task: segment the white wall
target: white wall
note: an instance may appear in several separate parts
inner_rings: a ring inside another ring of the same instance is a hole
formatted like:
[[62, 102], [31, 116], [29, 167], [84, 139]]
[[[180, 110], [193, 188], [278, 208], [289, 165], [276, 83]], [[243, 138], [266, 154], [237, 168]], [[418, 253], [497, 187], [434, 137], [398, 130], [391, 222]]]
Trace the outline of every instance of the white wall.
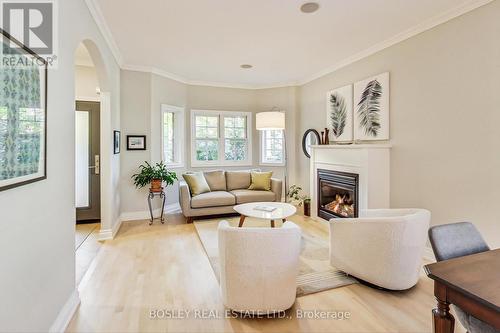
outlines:
[[76, 65], [75, 68], [75, 92], [76, 100], [87, 101], [99, 101], [100, 98], [96, 91], [99, 86], [99, 84], [95, 67]]
[[[494, 247], [500, 247], [500, 212], [496, 209], [500, 195], [500, 148], [500, 132], [497, 127], [500, 122], [500, 43], [498, 38], [500, 30], [500, 1], [496, 1], [471, 12], [300, 87], [299, 91], [300, 111], [298, 141], [307, 128], [325, 128], [325, 95], [327, 91], [387, 71], [391, 74], [391, 136], [394, 147], [391, 154], [391, 207], [420, 207], [429, 209], [433, 213], [432, 221], [433, 225], [461, 221], [470, 221], [476, 224], [486, 239]], [[299, 160], [299, 183], [308, 189], [309, 161], [301, 152], [301, 147], [297, 145]]]
[[[75, 228], [75, 184], [74, 180], [75, 152], [74, 71], [74, 52], [78, 44], [84, 39], [92, 39], [101, 51], [108, 69], [109, 87], [112, 97], [112, 113], [109, 118], [114, 128], [119, 128], [119, 68], [89, 13], [84, 1], [78, 0], [58, 1], [59, 13], [59, 69], [49, 71], [48, 82], [48, 101], [47, 180], [9, 190], [0, 192], [0, 261], [2, 265], [0, 277], [0, 331], [48, 331], [63, 307], [75, 290], [74, 232]], [[112, 167], [112, 184], [118, 187], [115, 176], [119, 173], [119, 157], [109, 158]], [[113, 210], [118, 212], [116, 205]]]

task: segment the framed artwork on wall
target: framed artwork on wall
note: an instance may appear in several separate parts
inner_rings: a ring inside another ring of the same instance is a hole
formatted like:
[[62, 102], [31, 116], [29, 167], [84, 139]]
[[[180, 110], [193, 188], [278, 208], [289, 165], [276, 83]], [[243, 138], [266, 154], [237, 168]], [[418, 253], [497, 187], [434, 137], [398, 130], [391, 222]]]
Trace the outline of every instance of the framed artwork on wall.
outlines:
[[127, 150], [146, 150], [146, 136], [144, 135], [127, 135]]
[[6, 190], [42, 180], [47, 178], [47, 79], [48, 75], [47, 62], [41, 57], [8, 34], [0, 28], [1, 42], [1, 50], [0, 55], [3, 64], [0, 68], [0, 191]]
[[327, 127], [330, 131], [330, 141], [335, 142], [349, 142], [353, 140], [353, 101], [352, 84], [327, 92], [327, 106], [326, 111]]
[[113, 150], [114, 154], [118, 154], [120, 153], [121, 141], [121, 135], [120, 131], [115, 130], [114, 132], [113, 145]]
[[389, 78], [389, 73], [387, 72], [358, 82], [354, 84], [354, 97], [355, 101], [354, 122], [354, 139], [359, 141], [382, 140], [388, 140], [390, 123], [389, 118], [389, 99], [390, 95]]

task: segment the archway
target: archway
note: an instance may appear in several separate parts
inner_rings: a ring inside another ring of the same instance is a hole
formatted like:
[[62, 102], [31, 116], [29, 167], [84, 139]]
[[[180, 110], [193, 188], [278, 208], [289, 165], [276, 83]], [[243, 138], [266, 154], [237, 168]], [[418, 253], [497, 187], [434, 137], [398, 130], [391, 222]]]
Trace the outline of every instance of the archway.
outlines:
[[111, 141], [108, 134], [112, 133], [111, 122], [110, 83], [109, 74], [97, 45], [92, 40], [84, 40], [77, 47], [74, 54], [75, 66], [75, 178], [75, 202], [76, 218], [81, 224], [76, 227], [75, 243], [76, 255], [76, 280], [77, 286], [95, 257], [100, 246], [99, 240], [103, 231], [109, 230], [111, 225], [111, 192], [110, 187], [112, 174], [111, 169]]

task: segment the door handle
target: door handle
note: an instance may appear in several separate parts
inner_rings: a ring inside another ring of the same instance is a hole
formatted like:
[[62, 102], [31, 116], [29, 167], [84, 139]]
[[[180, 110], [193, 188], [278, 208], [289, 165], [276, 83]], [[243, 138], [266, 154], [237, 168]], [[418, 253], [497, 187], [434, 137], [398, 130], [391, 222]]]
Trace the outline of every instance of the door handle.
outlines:
[[93, 166], [89, 166], [89, 169], [94, 169], [94, 173], [95, 175], [99, 175], [100, 173], [100, 157], [99, 155], [95, 155], [94, 160], [95, 165]]

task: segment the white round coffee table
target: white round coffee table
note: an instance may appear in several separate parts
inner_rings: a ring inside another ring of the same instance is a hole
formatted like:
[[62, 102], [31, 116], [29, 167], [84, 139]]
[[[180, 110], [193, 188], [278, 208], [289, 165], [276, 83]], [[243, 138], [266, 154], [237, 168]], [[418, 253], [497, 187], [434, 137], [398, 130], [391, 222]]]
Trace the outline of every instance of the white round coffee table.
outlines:
[[[234, 210], [241, 215], [239, 223], [239, 227], [242, 227], [246, 217], [251, 217], [270, 220], [271, 222], [271, 227], [274, 227], [274, 220], [281, 220], [285, 222], [287, 217], [294, 215], [296, 212], [296, 208], [292, 205], [287, 203], [275, 202], [257, 202], [255, 203], [250, 203], [242, 204], [234, 206]], [[261, 210], [260, 208], [272, 208], [275, 210], [269, 211]]]

